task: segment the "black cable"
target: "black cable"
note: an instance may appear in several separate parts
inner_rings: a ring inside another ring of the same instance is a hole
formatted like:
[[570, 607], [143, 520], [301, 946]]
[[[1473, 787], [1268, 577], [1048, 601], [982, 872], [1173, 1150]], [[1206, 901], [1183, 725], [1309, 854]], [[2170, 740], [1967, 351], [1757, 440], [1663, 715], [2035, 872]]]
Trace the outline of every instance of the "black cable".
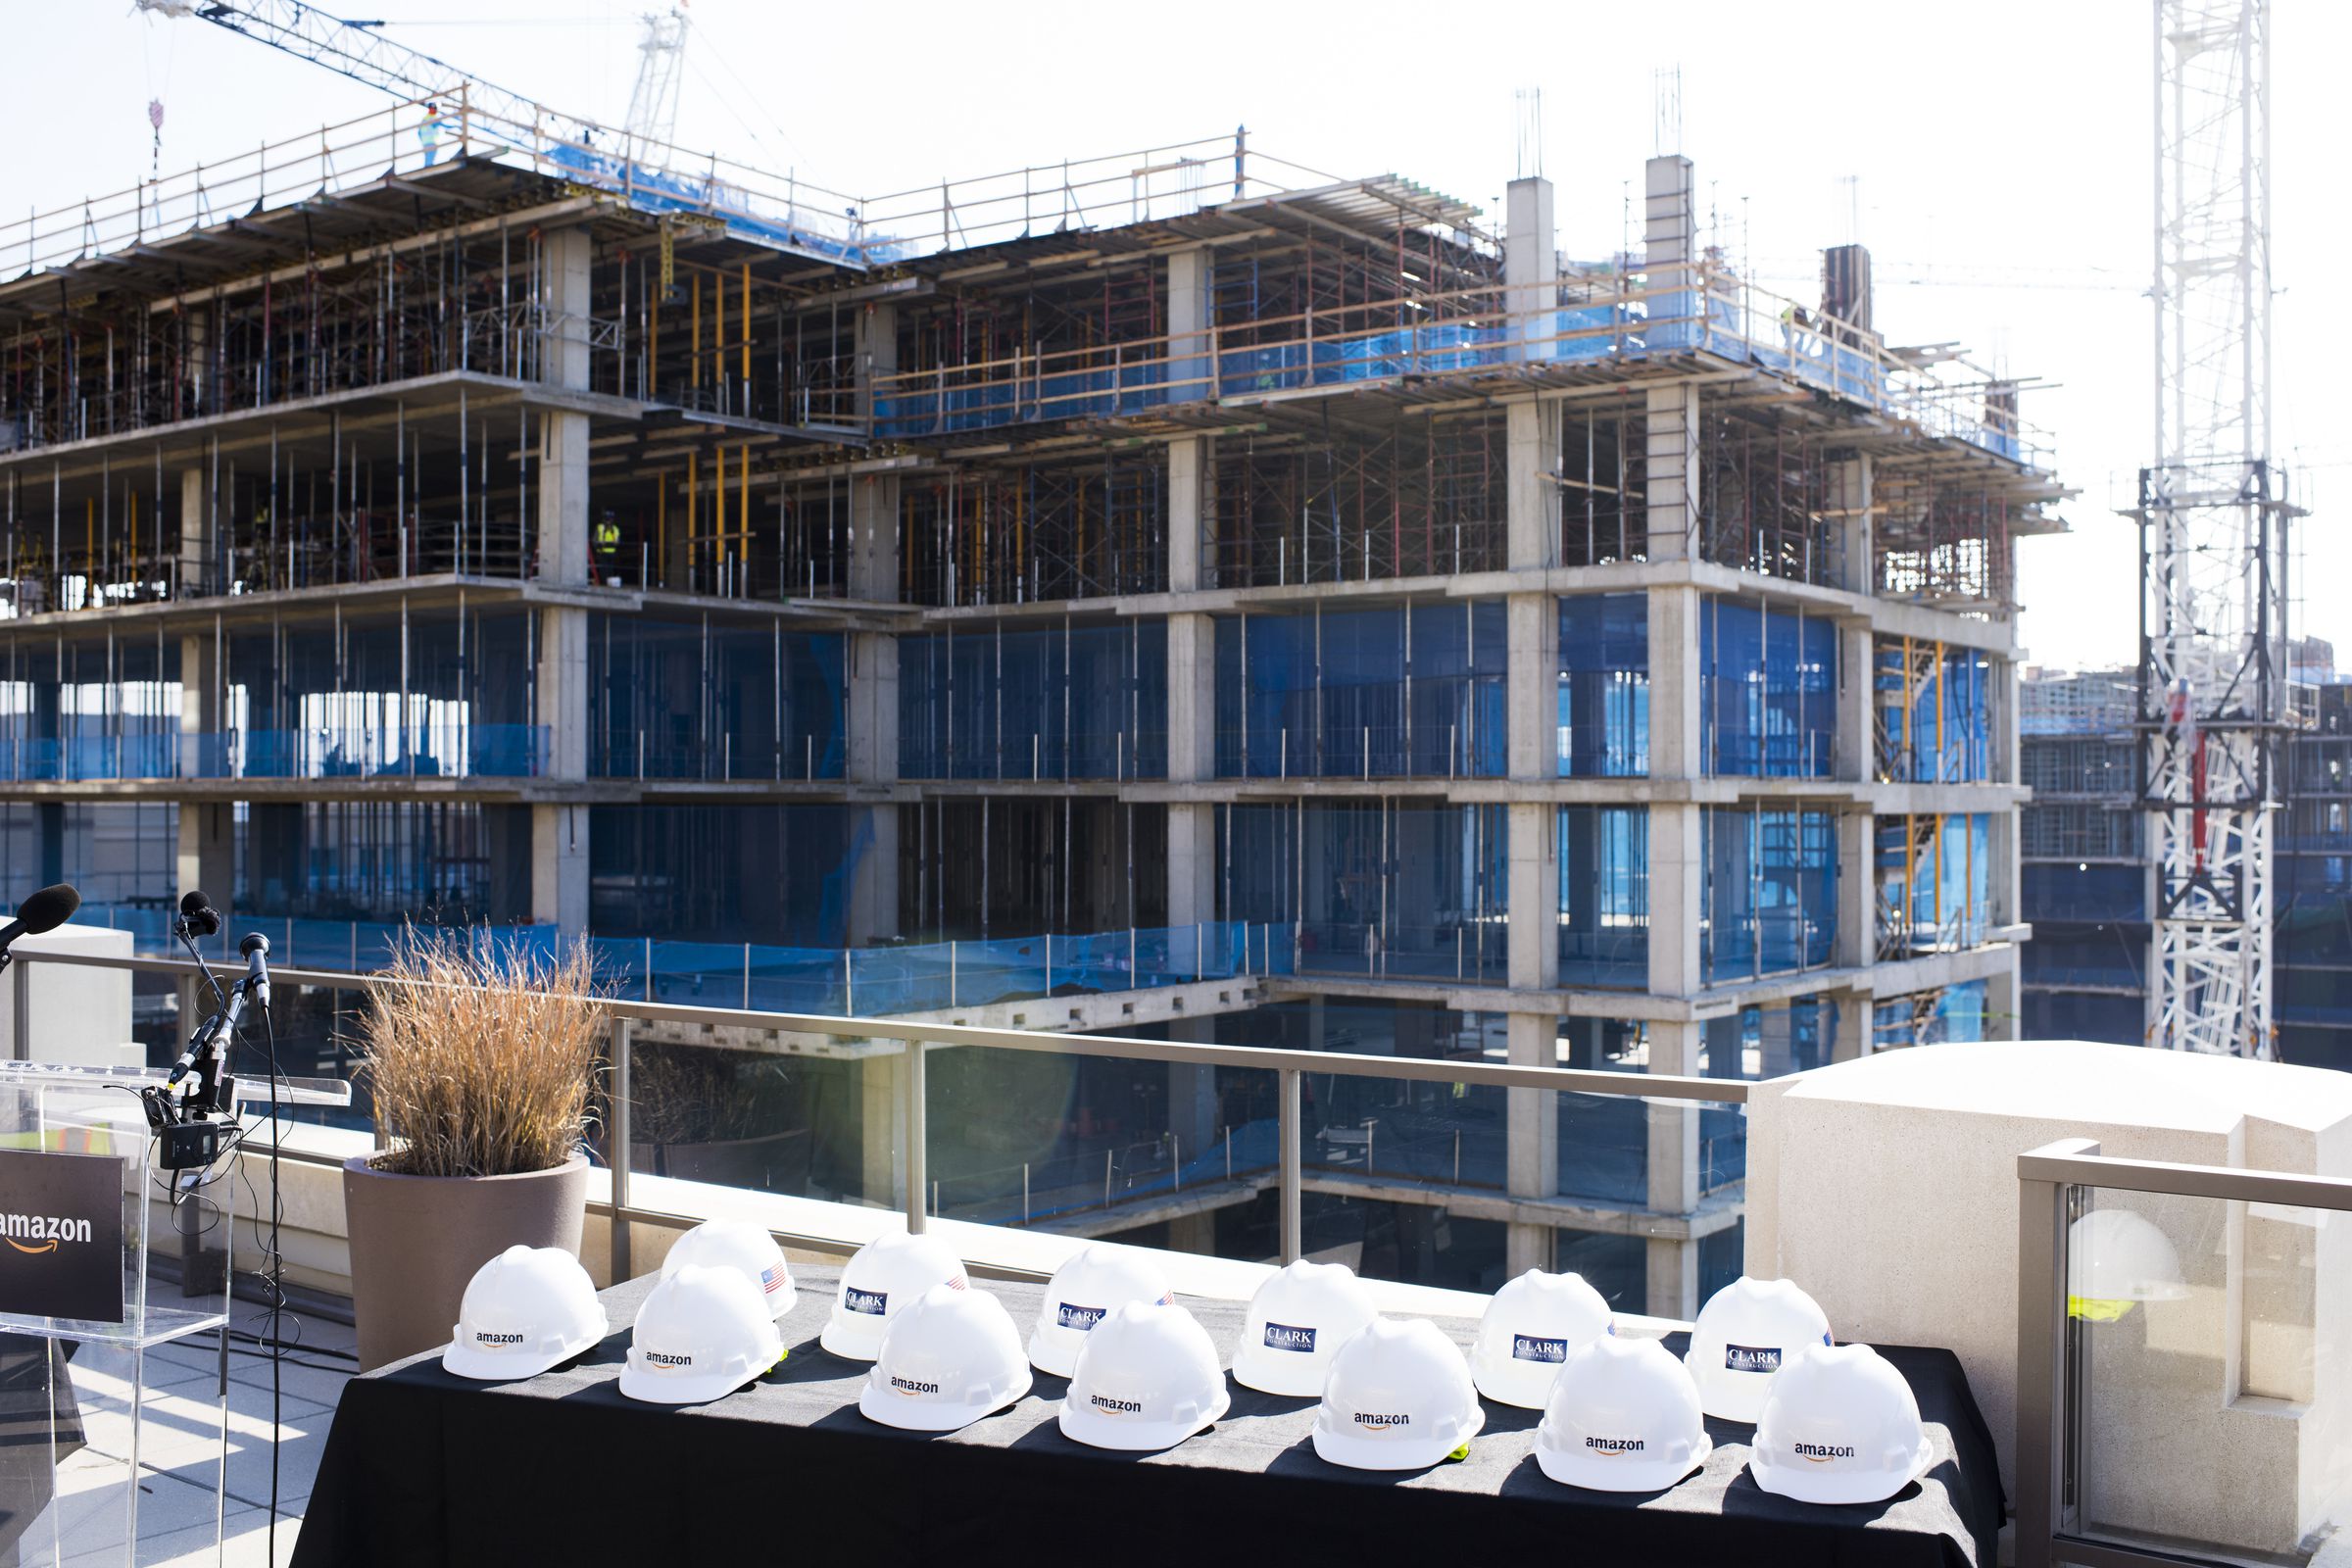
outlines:
[[284, 1359], [282, 1262], [282, 1197], [280, 1187], [280, 1147], [283, 1132], [279, 1119], [280, 1069], [275, 1047], [272, 1009], [264, 994], [261, 1004], [270, 1076], [270, 1113], [271, 1132], [270, 1147], [270, 1227], [267, 1306], [270, 1351], [272, 1406], [270, 1448], [270, 1485], [269, 1538], [269, 1560], [275, 1563], [275, 1529], [279, 1508], [280, 1468], [279, 1434], [282, 1424], [282, 1370]]

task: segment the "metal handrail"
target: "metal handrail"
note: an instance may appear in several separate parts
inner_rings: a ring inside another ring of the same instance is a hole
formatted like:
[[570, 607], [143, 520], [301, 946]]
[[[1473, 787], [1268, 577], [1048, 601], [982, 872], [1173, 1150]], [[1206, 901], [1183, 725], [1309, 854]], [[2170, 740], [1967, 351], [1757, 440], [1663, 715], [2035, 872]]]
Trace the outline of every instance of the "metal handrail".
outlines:
[[2095, 1139], [2063, 1139], [2019, 1155], [2015, 1564], [2020, 1568], [2049, 1568], [2058, 1563], [2091, 1564], [2099, 1568], [2174, 1568], [2215, 1560], [2079, 1536], [2062, 1513], [2068, 1453], [2079, 1409], [2067, 1386], [2076, 1364], [2068, 1352], [2070, 1191], [2079, 1187], [2352, 1212], [2352, 1179], [2105, 1156]]
[[[960, 1046], [1184, 1065], [1272, 1071], [1277, 1077], [1281, 1248], [1286, 1263], [1301, 1256], [1301, 1084], [1303, 1073], [1483, 1086], [1520, 1092], [1562, 1092], [1678, 1102], [1743, 1104], [1752, 1087], [1743, 1080], [1191, 1043], [900, 1020], [788, 1013], [612, 999], [601, 1003], [612, 1022], [612, 1115], [609, 1138], [615, 1274], [627, 1271], [631, 1144], [628, 1085], [633, 1028], [643, 1022], [705, 1026], [713, 1048], [761, 1052], [763, 1047], [728, 1036], [727, 1031], [818, 1035], [839, 1041], [900, 1041], [906, 1068], [901, 1075], [906, 1125], [905, 1214], [910, 1233], [927, 1229], [925, 1057], [930, 1048]], [[28, 974], [35, 963], [122, 970], [195, 980], [200, 966], [188, 959], [27, 951], [16, 954], [14, 1006], [20, 1020], [28, 1014]], [[283, 985], [366, 991], [385, 982], [382, 975], [285, 967], [270, 972]], [[18, 1052], [26, 1050], [27, 1029], [15, 1034]]]

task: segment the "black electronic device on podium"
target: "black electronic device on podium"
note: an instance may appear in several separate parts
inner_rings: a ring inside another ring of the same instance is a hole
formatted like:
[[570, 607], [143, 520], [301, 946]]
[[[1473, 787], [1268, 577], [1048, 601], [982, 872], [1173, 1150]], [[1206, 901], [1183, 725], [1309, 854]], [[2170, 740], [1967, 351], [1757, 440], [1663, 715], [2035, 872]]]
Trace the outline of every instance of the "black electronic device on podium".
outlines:
[[239, 945], [249, 970], [224, 989], [205, 958], [195, 939], [220, 933], [222, 920], [200, 890], [185, 894], [172, 929], [193, 958], [217, 1006], [196, 1029], [164, 1083], [142, 1091], [150, 1126], [160, 1142], [158, 1164], [167, 1171], [200, 1169], [213, 1163], [232, 1144], [237, 1126], [233, 1079], [228, 1070], [228, 1054], [249, 1004], [269, 1007], [268, 938], [258, 933], [248, 934]]

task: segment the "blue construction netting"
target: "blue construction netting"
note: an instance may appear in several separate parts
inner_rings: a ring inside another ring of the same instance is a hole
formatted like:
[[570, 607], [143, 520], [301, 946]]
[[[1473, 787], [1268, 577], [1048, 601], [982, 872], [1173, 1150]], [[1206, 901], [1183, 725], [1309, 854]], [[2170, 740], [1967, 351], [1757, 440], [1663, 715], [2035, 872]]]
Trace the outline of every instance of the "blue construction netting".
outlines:
[[659, 779], [817, 779], [842, 777], [846, 759], [846, 639], [839, 633], [786, 632], [779, 623], [762, 626], [601, 614], [591, 615], [588, 642], [588, 758], [591, 776]]
[[1700, 611], [1699, 647], [1702, 756], [1710, 775], [1829, 778], [1835, 766], [1838, 640], [1835, 623], [1822, 617], [1763, 609], [1712, 594], [1703, 600]]
[[2031, 986], [2144, 990], [2150, 934], [2146, 924], [2077, 925], [2053, 924], [2039, 927], [2021, 951], [2021, 983]]
[[1828, 964], [1834, 953], [1838, 917], [1837, 897], [1838, 870], [1835, 816], [1827, 810], [1736, 806], [1705, 808], [1701, 818], [1706, 871], [1701, 938], [1703, 975], [1708, 982], [1785, 972]]
[[1947, 648], [1942, 654], [1935, 676], [1922, 681], [1906, 702], [1904, 688], [1907, 684], [1898, 646], [1881, 642], [1874, 685], [1880, 736], [1880, 771], [1893, 782], [1980, 782], [1990, 778], [1989, 658], [1978, 650]]
[[1935, 992], [1883, 1000], [1875, 1004], [1873, 1021], [1875, 1050], [1946, 1043], [1978, 1043], [1984, 1039], [1984, 1019], [1988, 987], [1984, 979], [1950, 985]]
[[1164, 619], [1081, 627], [1064, 620], [1060, 625], [942, 632], [899, 639], [899, 773], [913, 779], [1107, 779], [1166, 776], [1167, 633]]
[[2145, 866], [2114, 863], [2029, 861], [2021, 867], [2022, 916], [2028, 922], [2132, 922], [2147, 920], [2146, 900], [2147, 873]]
[[1557, 808], [1558, 882], [1558, 979], [1563, 985], [1646, 988], [1648, 955], [1647, 864], [1649, 816], [1646, 807], [1569, 806]]
[[1571, 597], [1560, 600], [1558, 622], [1557, 771], [1559, 776], [1643, 777], [1648, 771], [1649, 690], [1645, 594], [1627, 593]]
[[1402, 805], [1385, 799], [1216, 807], [1218, 904], [1227, 918], [1292, 929], [1298, 972], [1501, 984], [1507, 974], [1508, 847], [1504, 806]]
[[1216, 765], [1218, 777], [1494, 777], [1506, 768], [1504, 606], [1489, 601], [1341, 611], [1231, 615], [1217, 617]]

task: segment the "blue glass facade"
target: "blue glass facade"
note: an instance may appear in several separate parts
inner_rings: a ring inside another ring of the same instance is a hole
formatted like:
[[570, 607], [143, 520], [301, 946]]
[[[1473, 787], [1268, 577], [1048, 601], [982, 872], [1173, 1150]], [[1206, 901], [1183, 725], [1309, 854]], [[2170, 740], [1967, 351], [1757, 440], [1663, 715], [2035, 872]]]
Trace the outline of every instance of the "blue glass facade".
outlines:
[[1701, 945], [1703, 976], [1710, 984], [1825, 965], [1834, 954], [1838, 917], [1835, 815], [1824, 809], [1743, 807], [1708, 808], [1702, 815], [1706, 871]]
[[1828, 778], [1835, 767], [1838, 641], [1836, 624], [1822, 617], [1761, 608], [1721, 596], [1708, 596], [1701, 603], [1699, 636], [1701, 741], [1706, 772], [1716, 775]]

